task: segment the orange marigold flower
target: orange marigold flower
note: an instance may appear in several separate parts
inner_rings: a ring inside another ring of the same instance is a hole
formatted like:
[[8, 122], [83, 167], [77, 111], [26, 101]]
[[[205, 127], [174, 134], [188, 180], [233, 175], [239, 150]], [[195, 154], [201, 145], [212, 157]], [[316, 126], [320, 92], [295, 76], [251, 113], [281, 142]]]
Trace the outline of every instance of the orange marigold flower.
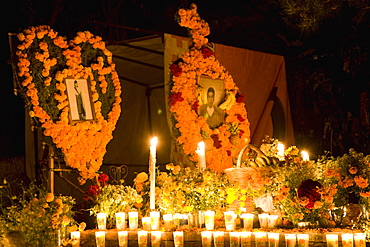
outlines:
[[352, 174], [356, 174], [358, 172], [358, 168], [354, 166], [351, 166], [349, 170], [350, 173]]
[[354, 180], [357, 186], [361, 188], [365, 188], [368, 187], [369, 183], [368, 184], [368, 179], [366, 179], [360, 176], [355, 176]]

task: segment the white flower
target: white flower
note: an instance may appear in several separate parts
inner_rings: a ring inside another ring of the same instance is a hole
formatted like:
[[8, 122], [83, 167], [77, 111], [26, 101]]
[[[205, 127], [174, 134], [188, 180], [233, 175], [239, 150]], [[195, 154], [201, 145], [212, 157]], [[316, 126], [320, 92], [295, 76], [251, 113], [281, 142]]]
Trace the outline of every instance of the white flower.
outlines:
[[272, 196], [268, 193], [266, 193], [255, 199], [254, 198], [254, 202], [256, 206], [256, 207], [260, 207], [264, 212], [272, 212], [273, 210], [274, 209]]

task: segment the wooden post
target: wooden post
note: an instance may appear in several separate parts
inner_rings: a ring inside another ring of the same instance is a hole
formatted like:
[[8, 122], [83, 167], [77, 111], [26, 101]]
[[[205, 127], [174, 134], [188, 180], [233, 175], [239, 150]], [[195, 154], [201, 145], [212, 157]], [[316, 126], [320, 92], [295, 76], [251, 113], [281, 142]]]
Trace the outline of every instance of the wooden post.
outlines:
[[51, 146], [49, 146], [49, 177], [48, 181], [49, 185], [49, 192], [54, 194], [54, 148]]

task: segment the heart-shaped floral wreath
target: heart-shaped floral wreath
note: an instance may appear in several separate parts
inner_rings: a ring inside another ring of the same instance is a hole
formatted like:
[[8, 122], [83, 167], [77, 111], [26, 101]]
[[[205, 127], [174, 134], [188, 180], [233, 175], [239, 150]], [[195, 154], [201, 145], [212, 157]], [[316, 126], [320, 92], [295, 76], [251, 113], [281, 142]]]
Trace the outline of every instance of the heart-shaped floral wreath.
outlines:
[[[117, 72], [115, 70], [115, 65], [112, 61], [112, 54], [106, 47], [101, 37], [95, 36], [88, 31], [78, 32], [76, 37], [68, 42], [56, 32], [48, 26], [42, 25], [35, 27], [31, 27], [20, 32], [17, 36], [19, 41], [16, 52], [17, 60], [16, 72], [19, 92], [30, 109], [29, 114], [42, 129], [44, 136], [50, 137], [56, 148], [60, 149], [67, 165], [78, 170], [82, 180], [94, 178], [102, 163], [106, 150], [106, 146], [113, 137], [112, 133], [114, 130], [121, 111], [120, 104], [121, 87]], [[66, 78], [81, 79], [89, 80], [90, 86], [92, 107], [95, 114], [95, 119], [91, 121], [83, 121], [74, 123], [70, 121], [70, 108], [67, 93]]]
[[[182, 56], [170, 65], [171, 79], [169, 86], [169, 101], [174, 133], [176, 141], [192, 162], [198, 162], [198, 157], [196, 151], [197, 145], [200, 141], [204, 141], [206, 146], [206, 158], [207, 168], [220, 172], [232, 166], [240, 150], [250, 142], [250, 135], [249, 122], [247, 118], [247, 114], [243, 100], [244, 96], [239, 93], [239, 89], [235, 84], [232, 77], [216, 58], [214, 53], [209, 46], [207, 35], [211, 32], [208, 23], [201, 19], [197, 11], [197, 6], [193, 3], [190, 9], [179, 9], [178, 13], [179, 25], [189, 29], [191, 44], [189, 51], [182, 53]], [[202, 89], [198, 82], [198, 77], [202, 75], [207, 76], [213, 79], [223, 80], [224, 84], [225, 94], [233, 99], [225, 109], [225, 120], [223, 124], [216, 128], [210, 128], [206, 121], [207, 119], [197, 113], [200, 105], [200, 92]]]

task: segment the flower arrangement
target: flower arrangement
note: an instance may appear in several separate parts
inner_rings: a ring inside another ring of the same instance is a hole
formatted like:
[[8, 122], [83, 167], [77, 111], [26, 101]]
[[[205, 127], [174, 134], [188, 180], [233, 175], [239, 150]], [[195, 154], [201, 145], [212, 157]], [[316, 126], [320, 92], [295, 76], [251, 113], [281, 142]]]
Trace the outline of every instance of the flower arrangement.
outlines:
[[94, 203], [90, 211], [90, 215], [95, 215], [98, 213], [106, 213], [108, 222], [113, 224], [115, 221], [115, 213], [120, 212], [128, 212], [132, 210], [136, 210], [135, 205], [142, 202], [142, 198], [133, 187], [120, 184], [108, 184], [109, 177], [105, 174], [100, 174], [98, 180], [99, 184], [95, 185], [90, 185], [88, 191], [84, 194], [84, 198], [86, 201], [90, 200]]
[[[249, 143], [250, 139], [250, 135], [249, 124], [243, 98], [228, 71], [216, 60], [214, 53], [208, 44], [209, 27], [207, 23], [198, 16], [196, 4], [192, 4], [190, 10], [180, 9], [178, 12], [179, 25], [189, 29], [192, 44], [188, 52], [184, 52], [181, 57], [170, 65], [171, 79], [169, 87], [170, 88], [168, 97], [174, 132], [177, 142], [185, 154], [189, 156], [190, 161], [197, 162], [196, 148], [199, 141], [204, 141], [206, 145], [206, 163], [208, 168], [220, 172], [227, 168], [232, 166], [235, 157], [243, 147]], [[211, 128], [207, 123], [205, 117], [199, 115], [198, 111], [201, 100], [202, 91], [206, 91], [198, 84], [198, 78], [202, 75], [214, 79], [223, 80], [224, 84], [225, 95], [231, 99], [224, 111], [225, 115], [224, 123], [220, 126], [216, 128]]]
[[[30, 109], [29, 114], [34, 120], [37, 126], [42, 128], [44, 136], [50, 138], [48, 143], [53, 144], [62, 152], [67, 165], [78, 170], [82, 179], [91, 179], [99, 169], [106, 151], [106, 145], [112, 138], [112, 134], [120, 114], [121, 90], [120, 82], [113, 63], [111, 52], [105, 48], [105, 44], [100, 37], [94, 35], [87, 31], [78, 33], [76, 37], [68, 42], [56, 32], [48, 26], [42, 25], [35, 27], [31, 27], [18, 34], [19, 43], [16, 53], [17, 59], [15, 63], [16, 79], [15, 87], [24, 99], [26, 104]], [[95, 120], [79, 122], [73, 124], [69, 122], [70, 109], [66, 89], [65, 78], [84, 79], [89, 79], [91, 84], [91, 91]]]
[[[232, 183], [228, 180], [226, 175], [207, 169], [203, 171], [196, 169], [192, 169], [188, 167], [184, 168], [171, 163], [166, 165], [167, 172], [158, 172], [156, 178], [156, 206], [160, 212], [164, 214], [169, 213], [188, 213], [209, 210], [215, 210], [218, 216], [222, 217], [222, 213], [227, 209], [233, 208], [236, 211], [240, 210], [247, 198], [246, 191], [241, 188], [237, 185]], [[144, 195], [148, 194], [147, 174], [143, 172], [138, 174], [135, 180], [135, 188]]]
[[73, 207], [75, 203], [75, 199], [69, 196], [56, 196], [39, 187], [32, 183], [28, 187], [24, 188], [22, 195], [14, 195], [12, 191], [10, 183], [5, 180], [0, 190], [0, 195], [3, 201], [1, 207], [2, 213], [0, 216], [0, 235], [5, 238], [9, 233], [18, 233], [17, 237], [22, 246], [57, 246], [58, 232], [69, 232], [77, 229], [77, 225], [73, 218], [75, 213]]

